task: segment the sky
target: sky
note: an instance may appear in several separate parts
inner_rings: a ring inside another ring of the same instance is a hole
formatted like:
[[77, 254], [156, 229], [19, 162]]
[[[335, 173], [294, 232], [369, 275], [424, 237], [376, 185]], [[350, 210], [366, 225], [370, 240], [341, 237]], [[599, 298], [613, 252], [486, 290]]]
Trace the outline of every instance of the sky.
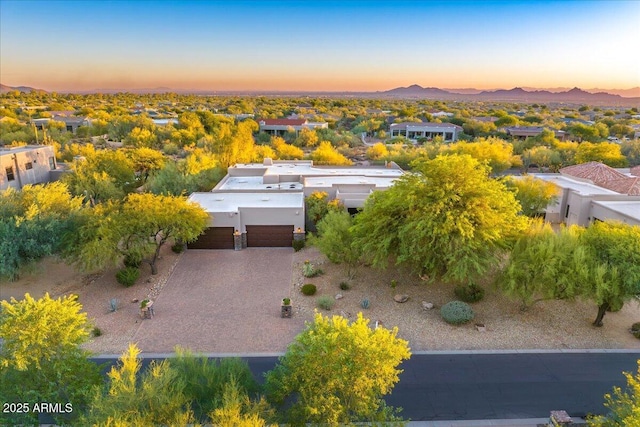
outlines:
[[554, 88], [563, 87], [626, 89], [640, 85], [640, 1], [257, 1], [48, 1], [0, 0], [0, 83], [11, 86], [25, 85], [52, 91], [88, 91], [104, 89], [132, 89], [166, 87], [177, 90], [356, 91], [379, 91], [415, 84], [425, 87], [482, 89], [524, 87]]

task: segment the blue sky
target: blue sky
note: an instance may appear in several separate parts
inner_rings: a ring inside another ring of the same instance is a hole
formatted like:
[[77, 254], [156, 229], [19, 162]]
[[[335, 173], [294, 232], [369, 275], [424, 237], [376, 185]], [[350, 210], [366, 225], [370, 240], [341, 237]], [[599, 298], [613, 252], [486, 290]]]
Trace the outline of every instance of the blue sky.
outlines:
[[413, 84], [451, 88], [509, 88], [514, 86], [605, 88], [627, 88], [640, 85], [640, 57], [637, 46], [640, 35], [640, 2], [636, 1], [500, 1], [434, 2], [406, 1], [275, 2], [257, 1], [100, 1], [36, 1], [0, 0], [0, 82], [10, 85], [28, 85], [51, 90], [89, 90], [99, 88], [145, 88], [163, 86], [179, 89], [236, 90], [382, 90]]

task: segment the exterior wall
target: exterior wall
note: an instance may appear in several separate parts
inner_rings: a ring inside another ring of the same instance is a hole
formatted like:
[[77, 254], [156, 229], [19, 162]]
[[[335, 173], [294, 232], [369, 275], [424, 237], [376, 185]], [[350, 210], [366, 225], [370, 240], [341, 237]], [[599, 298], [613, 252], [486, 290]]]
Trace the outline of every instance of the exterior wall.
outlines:
[[[54, 170], [56, 167], [55, 158], [52, 146], [39, 146], [29, 150], [22, 148], [3, 150], [0, 151], [0, 190], [4, 190], [10, 187], [19, 189], [28, 184], [36, 184], [49, 182], [50, 178], [50, 159], [52, 159]], [[12, 181], [8, 181], [7, 168], [12, 168], [14, 178]]]
[[239, 208], [239, 215], [241, 223], [240, 231], [244, 233], [247, 225], [293, 225], [292, 234], [295, 229], [299, 228], [304, 229], [305, 225], [305, 216], [304, 207], [302, 206], [299, 208], [260, 208], [256, 207], [248, 208]]
[[591, 222], [590, 217], [590, 208], [592, 196], [585, 196], [574, 192], [570, 192], [567, 201], [568, 210], [566, 207], [564, 213], [564, 221], [568, 226], [575, 225], [586, 226]]
[[[604, 221], [605, 220], [614, 220], [623, 222], [631, 225], [640, 226], [640, 221], [636, 220], [625, 215], [610, 209], [608, 207], [592, 203], [591, 202], [591, 223], [592, 223], [598, 220]], [[640, 209], [640, 203], [639, 206]]]
[[548, 205], [545, 211], [545, 220], [553, 224], [557, 224], [562, 223], [565, 219], [564, 214], [565, 216], [567, 202], [569, 195], [570, 190], [566, 188], [560, 188], [561, 192], [556, 203]]

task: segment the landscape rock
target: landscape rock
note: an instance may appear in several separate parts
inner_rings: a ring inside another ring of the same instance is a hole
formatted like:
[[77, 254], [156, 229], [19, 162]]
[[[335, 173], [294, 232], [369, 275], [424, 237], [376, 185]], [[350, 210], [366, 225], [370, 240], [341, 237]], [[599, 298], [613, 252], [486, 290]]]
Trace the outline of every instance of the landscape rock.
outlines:
[[338, 300], [343, 298], [343, 295], [340, 293], [339, 293], [335, 295], [335, 299]]
[[424, 310], [429, 310], [433, 309], [434, 305], [434, 304], [429, 302], [423, 301], [421, 303]]
[[394, 300], [399, 303], [403, 303], [407, 301], [409, 298], [409, 296], [405, 294], [397, 294], [394, 296]]

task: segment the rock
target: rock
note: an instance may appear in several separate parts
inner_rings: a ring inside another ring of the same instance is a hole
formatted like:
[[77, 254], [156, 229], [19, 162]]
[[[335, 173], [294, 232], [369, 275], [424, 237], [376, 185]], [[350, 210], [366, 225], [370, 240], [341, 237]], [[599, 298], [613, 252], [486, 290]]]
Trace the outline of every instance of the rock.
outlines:
[[424, 310], [429, 310], [433, 309], [434, 305], [434, 304], [429, 302], [423, 301], [421, 303]]
[[405, 294], [397, 294], [394, 296], [394, 300], [399, 303], [403, 303], [407, 301], [409, 298], [409, 296]]
[[486, 328], [484, 324], [481, 324], [479, 323], [475, 325], [477, 330], [480, 332], [485, 332], [486, 330]]
[[338, 300], [343, 298], [343, 295], [340, 293], [339, 293], [335, 295], [335, 299]]

